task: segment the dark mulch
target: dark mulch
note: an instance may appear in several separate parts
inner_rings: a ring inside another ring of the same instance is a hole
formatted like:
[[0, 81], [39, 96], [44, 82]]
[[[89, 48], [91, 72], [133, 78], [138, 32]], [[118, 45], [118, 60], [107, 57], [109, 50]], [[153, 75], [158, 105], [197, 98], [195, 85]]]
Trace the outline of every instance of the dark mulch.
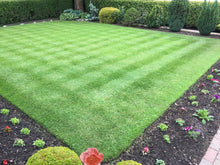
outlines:
[[[133, 141], [132, 145], [124, 152], [121, 153], [118, 159], [112, 161], [106, 164], [110, 165], [122, 160], [134, 160], [143, 164], [144, 165], [151, 165], [155, 164], [156, 159], [161, 159], [165, 161], [170, 165], [195, 165], [199, 164], [220, 124], [220, 102], [216, 104], [210, 102], [214, 95], [215, 94], [220, 94], [220, 84], [214, 83], [206, 79], [207, 75], [212, 73], [210, 68], [204, 76], [185, 92], [183, 96], [170, 106], [170, 107], [163, 115], [144, 131], [143, 135]], [[23, 165], [32, 154], [36, 153], [40, 149], [32, 145], [34, 140], [39, 139], [43, 139], [46, 143], [45, 147], [65, 145], [38, 124], [31, 119], [15, 106], [0, 96], [0, 109], [6, 108], [10, 110], [9, 116], [4, 116], [0, 114], [0, 162], [4, 159], [13, 160], [13, 164]], [[202, 121], [191, 115], [198, 109], [205, 109], [210, 109], [210, 114], [216, 117], [213, 122], [208, 122], [205, 126], [200, 122]], [[200, 129], [200, 134], [197, 139], [193, 139], [188, 136], [184, 129], [185, 126], [190, 126], [194, 129]], [[16, 138], [22, 138], [27, 146], [24, 147], [13, 147], [13, 143]], [[187, 97], [193, 95], [197, 95], [197, 101], [199, 101], [199, 107], [194, 106], [193, 107]], [[164, 132], [160, 131], [157, 126], [161, 123], [165, 123], [169, 126], [168, 130]], [[8, 121], [13, 117], [20, 118], [20, 124], [14, 126]], [[31, 131], [30, 135], [21, 135], [20, 130], [25, 127], [29, 128]], [[171, 144], [168, 144], [163, 141], [163, 134], [168, 134], [171, 138]], [[175, 119], [180, 118], [186, 121], [185, 125], [182, 127], [176, 124]], [[150, 149], [150, 153], [144, 156], [142, 152], [147, 145]], [[11, 127], [12, 131], [9, 133], [4, 132], [5, 125]], [[210, 93], [206, 95], [201, 93], [202, 88], [210, 91]], [[212, 68], [216, 68], [220, 69], [220, 61], [218, 61]], [[188, 35], [200, 35], [197, 34], [186, 32], [179, 32]], [[217, 73], [213, 73], [214, 77], [220, 79], [220, 76], [217, 76]], [[201, 83], [205, 83], [205, 87], [201, 87]], [[185, 107], [185, 111], [180, 110], [181, 107]], [[160, 29], [162, 31], [166, 31], [168, 30]]]

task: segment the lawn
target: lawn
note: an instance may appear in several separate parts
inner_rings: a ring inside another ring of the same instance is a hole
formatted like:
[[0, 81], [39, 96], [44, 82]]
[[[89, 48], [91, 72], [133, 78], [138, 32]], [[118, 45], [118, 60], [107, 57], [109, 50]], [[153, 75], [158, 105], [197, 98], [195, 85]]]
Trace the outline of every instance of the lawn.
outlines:
[[62, 22], [56, 21], [52, 22], [22, 25], [0, 28], [0, 94], [14, 104], [57, 137], [67, 144], [79, 154], [89, 147], [94, 147], [104, 154], [106, 160], [118, 156], [121, 151], [126, 149], [137, 136], [154, 121], [177, 99], [213, 64], [220, 58], [220, 40], [196, 37], [125, 27], [103, 24], [81, 22]]

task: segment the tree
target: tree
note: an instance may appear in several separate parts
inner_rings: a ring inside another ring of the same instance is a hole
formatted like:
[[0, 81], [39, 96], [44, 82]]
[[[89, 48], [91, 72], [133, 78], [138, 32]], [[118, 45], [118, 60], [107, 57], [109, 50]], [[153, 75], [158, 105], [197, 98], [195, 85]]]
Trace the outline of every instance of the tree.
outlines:
[[168, 22], [170, 30], [170, 31], [174, 31], [176, 32], [181, 30], [181, 28], [183, 28], [187, 17], [188, 11], [188, 4], [189, 4], [188, 0], [172, 0], [169, 6], [168, 11]]
[[79, 10], [84, 11], [84, 7], [83, 0], [74, 0], [74, 8], [75, 10]]

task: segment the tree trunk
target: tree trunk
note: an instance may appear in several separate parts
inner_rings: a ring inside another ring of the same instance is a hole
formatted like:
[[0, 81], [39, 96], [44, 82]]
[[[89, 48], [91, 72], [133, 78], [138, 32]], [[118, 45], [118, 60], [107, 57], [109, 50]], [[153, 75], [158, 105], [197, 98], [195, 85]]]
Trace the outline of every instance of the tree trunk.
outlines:
[[75, 10], [79, 10], [84, 11], [84, 7], [83, 0], [74, 0], [74, 8]]

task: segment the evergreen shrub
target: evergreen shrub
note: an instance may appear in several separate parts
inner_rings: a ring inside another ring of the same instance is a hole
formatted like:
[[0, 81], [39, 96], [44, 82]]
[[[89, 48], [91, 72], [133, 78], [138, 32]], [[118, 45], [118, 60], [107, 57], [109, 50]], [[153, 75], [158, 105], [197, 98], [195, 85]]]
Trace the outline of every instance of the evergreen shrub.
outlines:
[[208, 35], [213, 31], [215, 30], [218, 22], [219, 14], [219, 6], [217, 0], [212, 4], [209, 1], [208, 4], [206, 0], [205, 0], [203, 4], [203, 6], [200, 15], [198, 19], [198, 30], [199, 30], [201, 35]]
[[188, 11], [188, 0], [172, 0], [169, 6], [168, 13], [168, 22], [170, 30], [171, 31], [177, 32], [181, 30], [181, 28], [183, 28], [185, 23]]
[[125, 14], [123, 20], [123, 24], [126, 25], [130, 26], [134, 24], [137, 20], [140, 14], [139, 14], [138, 10], [132, 7], [133, 8], [128, 9]]
[[99, 17], [100, 23], [104, 23], [111, 24], [116, 22], [116, 18], [114, 16], [115, 13], [120, 13], [120, 10], [116, 8], [112, 7], [104, 7], [106, 8], [102, 8], [99, 13]]

